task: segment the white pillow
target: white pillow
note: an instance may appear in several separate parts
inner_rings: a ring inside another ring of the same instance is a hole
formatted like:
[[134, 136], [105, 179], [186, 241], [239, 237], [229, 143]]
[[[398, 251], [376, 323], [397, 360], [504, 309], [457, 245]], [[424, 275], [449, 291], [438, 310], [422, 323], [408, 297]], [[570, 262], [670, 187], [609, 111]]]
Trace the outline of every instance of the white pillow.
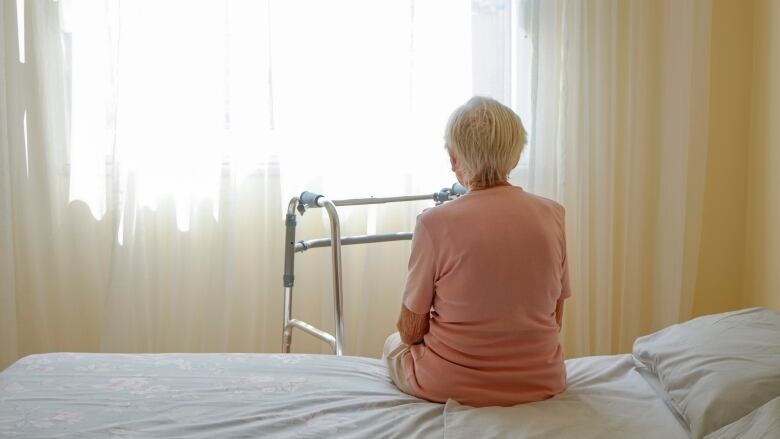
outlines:
[[752, 438], [780, 438], [780, 397], [778, 397], [760, 407], [738, 421], [730, 424], [706, 436], [705, 439], [729, 439]]
[[655, 373], [673, 403], [689, 426], [693, 437], [700, 438], [743, 417], [774, 398], [780, 396], [780, 313], [764, 308], [753, 308], [738, 311], [702, 317], [669, 327], [650, 335], [639, 338], [634, 343], [633, 354], [636, 360]]

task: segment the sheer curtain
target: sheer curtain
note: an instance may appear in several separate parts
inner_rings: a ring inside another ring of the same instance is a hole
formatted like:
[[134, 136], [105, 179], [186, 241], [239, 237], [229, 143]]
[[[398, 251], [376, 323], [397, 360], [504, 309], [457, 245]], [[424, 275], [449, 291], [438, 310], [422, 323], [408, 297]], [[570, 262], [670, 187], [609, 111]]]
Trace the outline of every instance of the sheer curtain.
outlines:
[[[101, 337], [102, 350], [236, 350], [277, 351], [280, 341], [282, 230], [283, 207], [289, 197], [308, 189], [339, 197], [428, 192], [451, 183], [440, 134], [449, 111], [471, 94], [470, 2], [322, 1], [119, 1], [63, 3], [61, 29], [72, 58], [73, 99], [70, 200], [86, 202], [97, 219], [115, 213], [117, 244], [113, 248]], [[347, 352], [378, 354], [383, 334], [391, 330], [402, 282], [408, 243], [345, 250], [347, 303]], [[313, 252], [300, 258], [294, 307], [296, 315], [326, 328], [332, 327], [328, 254]], [[419, 205], [346, 210], [344, 232], [354, 234], [411, 229]], [[301, 237], [326, 236], [324, 223], [315, 210], [302, 221]], [[295, 350], [327, 351], [326, 346], [306, 336], [296, 336]]]
[[[511, 181], [566, 205], [570, 260], [575, 296], [567, 307], [564, 340], [568, 356], [625, 351], [637, 335], [688, 316], [698, 247], [707, 111], [709, 5], [708, 1], [609, 1], [587, 2], [516, 0], [432, 1], [176, 1], [64, 1], [4, 2], [0, 11], [0, 297], [0, 365], [37, 351], [275, 351], [280, 350], [283, 207], [288, 198], [307, 188], [338, 197], [431, 192], [452, 182], [440, 135], [449, 112], [473, 93], [495, 96], [518, 111], [532, 136], [526, 152]], [[393, 330], [405, 276], [408, 242], [345, 248], [346, 353], [378, 356], [385, 336]], [[294, 315], [327, 329], [332, 327], [328, 253], [314, 250], [298, 258]], [[427, 203], [344, 209], [344, 234], [411, 230], [416, 215]], [[309, 211], [300, 222], [299, 237], [326, 236], [326, 221], [317, 211]], [[328, 352], [325, 344], [296, 333], [293, 351]]]
[[519, 182], [530, 190], [559, 200], [567, 208], [567, 238], [573, 297], [567, 305], [564, 326], [564, 348], [568, 357], [628, 351], [635, 337], [690, 317], [701, 229], [707, 142], [711, 2], [707, 0], [607, 1], [525, 1], [522, 22], [533, 42], [531, 103], [534, 116], [528, 169], [517, 169]]
[[[307, 188], [338, 197], [432, 192], [452, 182], [441, 136], [448, 112], [471, 95], [471, 5], [468, 1], [378, 2], [188, 1], [3, 2], [3, 76], [2, 187], [2, 360], [4, 364], [28, 353], [53, 350], [152, 351], [278, 351], [281, 337], [281, 261], [283, 253], [283, 209], [288, 198]], [[348, 353], [376, 355], [394, 325], [405, 273], [408, 242], [344, 250]], [[328, 253], [311, 251], [299, 258], [295, 315], [327, 329], [332, 326]], [[344, 210], [344, 234], [412, 230], [416, 213], [430, 203]], [[299, 229], [301, 237], [326, 236], [326, 223], [318, 211], [305, 215]], [[293, 350], [327, 352], [325, 344], [299, 334]]]

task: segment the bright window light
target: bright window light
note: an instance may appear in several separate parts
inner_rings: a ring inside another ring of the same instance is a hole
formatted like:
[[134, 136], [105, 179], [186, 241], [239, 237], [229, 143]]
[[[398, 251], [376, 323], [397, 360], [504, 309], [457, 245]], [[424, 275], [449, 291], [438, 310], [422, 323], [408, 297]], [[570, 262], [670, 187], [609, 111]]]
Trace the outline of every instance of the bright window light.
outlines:
[[[105, 212], [111, 189], [120, 197], [131, 196], [136, 207], [155, 207], [162, 199], [173, 199], [182, 217], [199, 200], [217, 200], [226, 174], [236, 183], [270, 163], [281, 167], [284, 196], [306, 190], [321, 190], [341, 197], [395, 195], [414, 189], [436, 190], [453, 181], [442, 140], [446, 120], [452, 110], [470, 97], [474, 91], [472, 2], [468, 0], [399, 1], [395, 0], [286, 1], [276, 0], [138, 0], [118, 2], [63, 1], [71, 45], [72, 98], [71, 117], [71, 199], [86, 200], [97, 218]], [[509, 22], [512, 0], [480, 1], [480, 9]], [[108, 177], [118, 175], [119, 183], [113, 187]], [[492, 67], [480, 64], [482, 71], [490, 72]]]

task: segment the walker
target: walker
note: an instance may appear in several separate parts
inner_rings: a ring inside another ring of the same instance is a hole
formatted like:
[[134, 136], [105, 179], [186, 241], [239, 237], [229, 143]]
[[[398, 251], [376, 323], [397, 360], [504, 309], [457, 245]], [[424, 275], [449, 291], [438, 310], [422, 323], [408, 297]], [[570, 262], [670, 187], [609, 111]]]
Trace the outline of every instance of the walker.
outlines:
[[[341, 245], [348, 245], [407, 240], [411, 240], [413, 233], [405, 232], [341, 237], [340, 225], [337, 206], [351, 206], [427, 200], [432, 200], [438, 205], [456, 198], [466, 193], [466, 189], [461, 185], [456, 183], [433, 194], [377, 198], [364, 198], [340, 200], [331, 200], [320, 194], [305, 191], [298, 197], [293, 197], [289, 202], [285, 221], [286, 231], [284, 271], [283, 279], [284, 291], [283, 329], [282, 352], [290, 353], [293, 327], [329, 343], [336, 356], [343, 356], [343, 321]], [[301, 320], [292, 318], [292, 292], [294, 284], [294, 269], [295, 253], [322, 247], [331, 247], [333, 280], [335, 334], [331, 334]], [[322, 208], [326, 209], [330, 222], [330, 237], [295, 242], [295, 229], [297, 225], [297, 212], [303, 215], [307, 208]], [[333, 236], [342, 238], [334, 240]]]

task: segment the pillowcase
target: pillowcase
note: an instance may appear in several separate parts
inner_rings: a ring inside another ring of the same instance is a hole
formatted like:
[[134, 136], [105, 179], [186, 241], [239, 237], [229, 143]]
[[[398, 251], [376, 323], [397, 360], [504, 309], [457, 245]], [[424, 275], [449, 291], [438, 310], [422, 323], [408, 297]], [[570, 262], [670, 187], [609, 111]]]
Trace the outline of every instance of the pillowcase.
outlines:
[[752, 308], [743, 310], [701, 317], [669, 327], [650, 335], [638, 338], [634, 343], [633, 354], [636, 360], [655, 373], [676, 408], [688, 424], [694, 438], [700, 438], [722, 427], [738, 420], [774, 398], [780, 396], [780, 313], [764, 308]]
[[780, 397], [778, 397], [760, 407], [741, 419], [722, 428], [706, 436], [705, 439], [729, 439], [752, 438], [780, 438]]

